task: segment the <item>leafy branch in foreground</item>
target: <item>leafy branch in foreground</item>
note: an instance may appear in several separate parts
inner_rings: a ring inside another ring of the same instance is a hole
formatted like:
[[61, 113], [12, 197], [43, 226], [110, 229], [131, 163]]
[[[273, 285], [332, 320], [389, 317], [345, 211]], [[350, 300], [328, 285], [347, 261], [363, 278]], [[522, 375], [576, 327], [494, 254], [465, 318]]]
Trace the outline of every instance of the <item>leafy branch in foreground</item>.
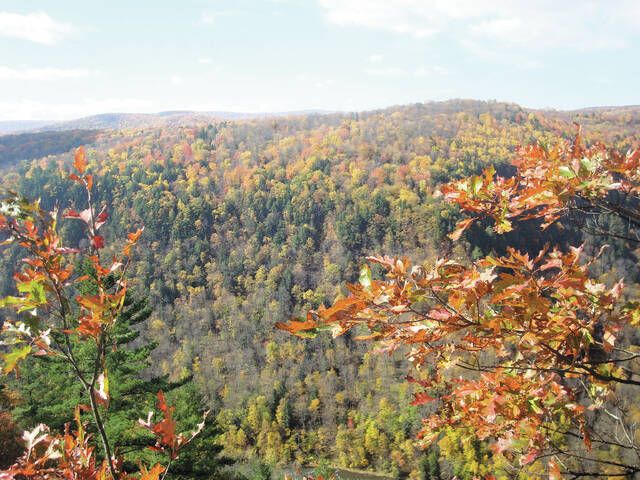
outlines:
[[[575, 478], [597, 474], [620, 478], [640, 472], [640, 449], [629, 414], [628, 390], [640, 387], [639, 352], [632, 339], [640, 323], [640, 308], [638, 302], [625, 302], [623, 281], [607, 286], [590, 276], [590, 266], [596, 258], [586, 258], [582, 246], [567, 250], [547, 247], [534, 257], [511, 248], [502, 256], [489, 255], [469, 265], [444, 258], [432, 264], [416, 265], [403, 258], [369, 257], [369, 263], [381, 267], [386, 276], [375, 280], [369, 266], [363, 267], [359, 283], [347, 285], [350, 295], [335, 302], [333, 306], [308, 312], [306, 320], [292, 320], [277, 327], [299, 336], [312, 336], [325, 329], [337, 336], [352, 330], [367, 332], [358, 339], [379, 341], [389, 353], [403, 346], [410, 346], [409, 359], [428, 373], [408, 380], [420, 386], [413, 405], [430, 405], [433, 412], [425, 420], [418, 442], [426, 448], [453, 428], [469, 442], [476, 438], [488, 443], [510, 477], [528, 471], [539, 474], [541, 462], [552, 480], [567, 475]], [[543, 229], [576, 210], [622, 217], [630, 226], [640, 226], [638, 208], [640, 150], [619, 154], [599, 144], [589, 149], [583, 148], [579, 133], [574, 141], [551, 149], [538, 145], [521, 149], [513, 163], [517, 171], [512, 178], [496, 177], [492, 168], [482, 175], [441, 186], [445, 199], [470, 212], [493, 219], [497, 235], [512, 230], [518, 222], [541, 219]], [[456, 241], [477, 219], [473, 217], [460, 221], [451, 238]], [[608, 457], [599, 454], [604, 448], [617, 453]]]
[[[133, 477], [122, 469], [122, 460], [113, 449], [105, 429], [104, 414], [110, 402], [109, 374], [106, 367], [107, 350], [116, 347], [112, 332], [125, 303], [128, 285], [126, 276], [131, 259], [131, 252], [141, 236], [143, 229], [130, 233], [121, 251], [105, 264], [102, 260], [105, 240], [100, 231], [108, 218], [107, 209], [96, 210], [92, 196], [93, 176], [87, 172], [87, 162], [84, 147], [75, 152], [74, 166], [75, 172], [68, 177], [80, 185], [86, 193], [86, 208], [80, 211], [69, 209], [61, 216], [82, 222], [87, 244], [85, 249], [66, 246], [58, 231], [59, 211], [47, 212], [40, 208], [39, 202], [30, 202], [12, 194], [3, 199], [0, 210], [0, 231], [4, 236], [1, 245], [17, 244], [28, 252], [23, 266], [15, 275], [15, 285], [18, 295], [0, 299], [0, 308], [10, 307], [16, 314], [4, 320], [1, 333], [6, 352], [2, 354], [2, 373], [18, 373], [21, 362], [28, 356], [53, 356], [65, 361], [84, 390], [88, 404], [76, 407], [76, 430], [66, 425], [64, 435], [53, 434], [46, 425], [40, 425], [24, 434], [25, 452], [14, 465], [0, 473], [0, 478], [95, 478], [114, 479], [137, 478], [148, 480], [164, 478], [172, 461], [177, 458], [180, 448], [187, 444], [202, 429], [203, 423], [189, 436], [177, 434], [171, 408], [166, 405], [162, 391], [158, 395], [158, 407], [164, 417], [159, 423], [151, 423], [151, 413], [144, 424], [157, 438], [156, 450], [169, 454], [168, 467], [157, 464], [149, 469], [141, 465], [138, 477]], [[103, 460], [98, 461], [80, 416], [81, 409], [90, 412], [101, 445]], [[80, 346], [92, 345], [93, 356], [88, 365], [76, 356]], [[76, 272], [76, 265], [89, 265], [90, 273], [81, 275]], [[82, 288], [88, 283], [92, 288]]]

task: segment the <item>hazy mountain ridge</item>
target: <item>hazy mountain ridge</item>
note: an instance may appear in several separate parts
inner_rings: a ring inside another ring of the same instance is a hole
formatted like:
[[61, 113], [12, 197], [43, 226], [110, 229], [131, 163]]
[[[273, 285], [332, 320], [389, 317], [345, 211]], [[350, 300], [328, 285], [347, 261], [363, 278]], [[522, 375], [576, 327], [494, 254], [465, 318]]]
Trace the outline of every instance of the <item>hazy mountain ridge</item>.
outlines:
[[[356, 112], [315, 109], [277, 112], [192, 111], [186, 110], [161, 111], [156, 113], [127, 113], [123, 112], [105, 113], [83, 117], [67, 121], [52, 122], [44, 120], [0, 121], [0, 136], [9, 134], [75, 130], [116, 130], [134, 128], [152, 128], [188, 126], [211, 122], [251, 120], [275, 117], [290, 117], [314, 115], [332, 115], [345, 116], [377, 114], [401, 109], [411, 105], [396, 105], [383, 108]], [[515, 103], [466, 99], [451, 99], [453, 100], [428, 102], [413, 104], [427, 109], [432, 113], [452, 113], [458, 111], [467, 111], [472, 114], [479, 109], [484, 110], [490, 105], [503, 105], [507, 108], [524, 112], [535, 112], [542, 113], [552, 118], [573, 119], [583, 121], [593, 115], [604, 116], [611, 115], [630, 114], [634, 120], [640, 118], [640, 105], [604, 106], [588, 107], [570, 110], [560, 110], [551, 108], [537, 109], [523, 107]]]
[[[640, 106], [596, 107], [568, 111], [528, 109], [514, 103], [460, 99], [445, 101], [392, 106], [380, 109], [358, 112], [334, 112], [319, 110], [265, 113], [168, 111], [151, 114], [123, 113], [106, 113], [64, 122], [42, 125], [38, 122], [0, 122], [0, 167], [11, 166], [22, 160], [30, 160], [54, 154], [64, 153], [82, 144], [90, 145], [96, 141], [100, 134], [108, 132], [117, 136], [120, 130], [137, 130], [140, 135], [146, 130], [161, 129], [171, 130], [186, 127], [201, 127], [222, 122], [269, 122], [278, 118], [277, 124], [295, 124], [295, 119], [303, 119], [307, 129], [321, 124], [337, 125], [344, 121], [377, 117], [391, 117], [395, 114], [415, 110], [425, 119], [463, 114], [477, 117], [486, 113], [518, 123], [524, 121], [527, 116], [534, 115], [550, 126], [555, 122], [575, 122], [606, 140], [610, 140], [613, 131], [628, 134], [640, 126]], [[31, 130], [7, 133], [8, 128], [28, 128], [31, 124]]]
[[55, 131], [50, 131], [35, 133], [25, 133], [9, 134], [0, 136], [0, 168], [13, 165], [22, 160], [29, 160], [67, 152], [81, 145], [94, 143], [96, 140], [100, 131], [96, 130], [91, 130], [73, 129], [75, 130]]
[[7, 134], [17, 133], [29, 131], [41, 128], [51, 124], [51, 121], [41, 120], [30, 120], [14, 121], [8, 120], [10, 121], [0, 121], [0, 136]]
[[218, 121], [241, 120], [274, 117], [309, 115], [331, 113], [330, 111], [320, 110], [300, 110], [302, 111], [253, 113], [218, 111], [205, 112], [193, 111], [166, 111], [155, 113], [106, 113], [89, 116], [67, 121], [56, 122], [46, 121], [14, 121], [0, 122], [0, 134], [53, 131], [61, 131], [83, 129], [95, 130], [112, 129], [143, 128], [172, 127], [185, 126], [193, 124]]

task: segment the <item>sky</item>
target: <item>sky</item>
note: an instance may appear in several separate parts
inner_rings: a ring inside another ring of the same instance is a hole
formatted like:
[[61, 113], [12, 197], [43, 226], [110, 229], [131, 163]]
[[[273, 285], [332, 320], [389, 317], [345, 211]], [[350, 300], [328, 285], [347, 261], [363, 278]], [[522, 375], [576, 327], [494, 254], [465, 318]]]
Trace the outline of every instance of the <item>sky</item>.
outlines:
[[314, 109], [357, 111], [394, 105], [457, 98], [507, 101], [533, 108], [573, 109], [591, 106], [640, 104], [640, 0], [161, 0], [0, 0], [0, 120], [62, 120], [106, 112], [153, 112], [171, 110], [274, 112]]

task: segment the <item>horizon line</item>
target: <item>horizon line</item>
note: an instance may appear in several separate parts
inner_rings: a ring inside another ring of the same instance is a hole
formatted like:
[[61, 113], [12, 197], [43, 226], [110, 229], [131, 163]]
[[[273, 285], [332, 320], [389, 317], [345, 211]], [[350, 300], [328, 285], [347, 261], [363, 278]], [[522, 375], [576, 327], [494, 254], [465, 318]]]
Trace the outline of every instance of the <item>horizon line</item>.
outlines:
[[559, 112], [575, 112], [599, 109], [611, 109], [640, 108], [640, 104], [596, 105], [589, 105], [572, 108], [561, 108], [552, 106], [538, 107], [530, 107], [514, 101], [491, 99], [461, 98], [451, 98], [442, 100], [430, 100], [391, 104], [384, 106], [350, 110], [346, 109], [316, 108], [303, 108], [288, 110], [271, 110], [267, 111], [238, 109], [200, 110], [179, 108], [148, 111], [105, 111], [64, 119], [55, 120], [43, 118], [37, 119], [27, 119], [23, 118], [0, 120], [0, 124], [5, 123], [44, 123], [52, 125], [77, 121], [107, 115], [142, 115], [193, 114], [210, 115], [219, 114], [260, 116], [264, 117], [275, 116], [315, 114], [323, 115], [363, 113], [373, 112], [414, 105], [443, 104], [458, 101], [515, 105], [525, 110], [534, 111]]

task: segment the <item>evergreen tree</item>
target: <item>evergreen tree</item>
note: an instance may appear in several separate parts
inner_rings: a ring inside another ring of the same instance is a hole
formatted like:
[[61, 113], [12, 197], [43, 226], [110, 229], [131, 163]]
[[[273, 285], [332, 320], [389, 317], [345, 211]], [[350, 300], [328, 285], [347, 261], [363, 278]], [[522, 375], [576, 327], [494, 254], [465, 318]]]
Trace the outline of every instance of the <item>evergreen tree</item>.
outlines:
[[[150, 433], [136, 424], [141, 412], [153, 410], [156, 391], [161, 390], [169, 393], [174, 404], [179, 404], [177, 421], [183, 429], [195, 428], [202, 418], [203, 404], [189, 376], [177, 382], [169, 382], [166, 376], [158, 377], [148, 375], [150, 364], [150, 356], [156, 345], [141, 341], [137, 326], [149, 318], [151, 311], [146, 300], [127, 293], [124, 307], [113, 330], [111, 349], [107, 355], [106, 368], [109, 373], [111, 404], [104, 410], [105, 428], [110, 438], [114, 438], [114, 446], [132, 468], [142, 459], [151, 460], [156, 455], [146, 448], [155, 442]], [[16, 423], [27, 430], [40, 423], [45, 423], [55, 430], [62, 431], [77, 404], [83, 403], [82, 389], [75, 380], [66, 363], [54, 357], [47, 356], [42, 358], [32, 357], [25, 362], [22, 375], [11, 385], [18, 392], [21, 402], [12, 410]], [[213, 424], [208, 425], [174, 464], [172, 474], [185, 478], [209, 478], [228, 462], [217, 457], [222, 448], [216, 444], [219, 432], [217, 426]], [[93, 346], [87, 343], [75, 351], [80, 364], [87, 368]], [[83, 287], [90, 289], [90, 284]]]
[[421, 459], [419, 463], [420, 480], [441, 480], [441, 473], [439, 461], [440, 452], [437, 446], [429, 449]]
[[[221, 471], [222, 467], [233, 464], [231, 460], [220, 455], [223, 449], [223, 445], [219, 442], [220, 428], [208, 415], [204, 429], [180, 455], [171, 468], [172, 478], [203, 478], [210, 479], [219, 478], [223, 476]], [[202, 421], [202, 406], [203, 402], [193, 382], [190, 382], [172, 392], [172, 402], [180, 416], [176, 418], [181, 424], [194, 428], [197, 423]]]

